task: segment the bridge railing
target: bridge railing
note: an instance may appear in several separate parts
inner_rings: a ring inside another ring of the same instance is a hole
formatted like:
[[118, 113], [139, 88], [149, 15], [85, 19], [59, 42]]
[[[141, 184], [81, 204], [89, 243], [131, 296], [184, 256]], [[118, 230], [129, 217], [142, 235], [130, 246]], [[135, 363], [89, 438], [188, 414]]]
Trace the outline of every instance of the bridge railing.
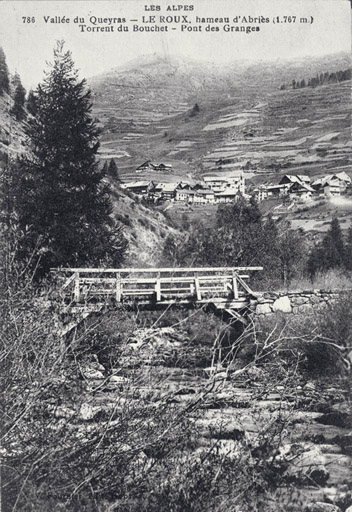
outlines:
[[134, 268], [116, 269], [72, 268], [51, 270], [62, 280], [61, 293], [64, 299], [76, 303], [94, 301], [102, 301], [113, 300], [119, 303], [132, 301], [165, 303], [172, 302], [188, 302], [193, 301], [202, 302], [230, 300], [240, 301], [254, 293], [245, 281], [249, 276], [247, 272], [262, 270], [262, 267], [201, 267], [197, 268], [156, 268], [138, 269]]

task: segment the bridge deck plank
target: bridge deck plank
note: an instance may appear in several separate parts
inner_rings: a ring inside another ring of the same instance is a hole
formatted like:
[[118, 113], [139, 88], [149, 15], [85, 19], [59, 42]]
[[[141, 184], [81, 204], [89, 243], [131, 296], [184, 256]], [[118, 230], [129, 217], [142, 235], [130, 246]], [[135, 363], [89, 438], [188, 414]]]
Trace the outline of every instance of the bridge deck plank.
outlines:
[[252, 267], [193, 267], [159, 268], [121, 268], [123, 269], [109, 268], [104, 269], [98, 268], [66, 268], [62, 269], [58, 268], [52, 268], [51, 272], [60, 274], [69, 272], [90, 273], [119, 273], [123, 274], [128, 273], [169, 273], [173, 274], [181, 272], [187, 273], [192, 272], [224, 272], [228, 273], [232, 272], [251, 271], [258, 271], [263, 270], [263, 267], [258, 266]]

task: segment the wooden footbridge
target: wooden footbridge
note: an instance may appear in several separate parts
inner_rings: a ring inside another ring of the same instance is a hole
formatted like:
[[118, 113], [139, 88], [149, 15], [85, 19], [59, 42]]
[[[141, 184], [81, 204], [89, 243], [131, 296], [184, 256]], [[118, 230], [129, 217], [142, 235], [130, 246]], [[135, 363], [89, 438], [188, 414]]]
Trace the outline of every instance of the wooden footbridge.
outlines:
[[222, 310], [232, 317], [246, 324], [244, 313], [255, 299], [257, 294], [252, 290], [247, 282], [250, 272], [262, 270], [262, 267], [209, 267], [207, 268], [152, 268], [140, 269], [136, 268], [114, 269], [72, 268], [52, 269], [52, 273], [57, 277], [63, 305], [63, 313], [82, 317], [86, 317], [91, 313], [101, 311], [106, 308], [111, 309], [124, 307], [129, 308], [145, 308], [154, 309], [176, 305], [180, 305], [184, 307], [198, 305], [213, 305], [216, 310]]

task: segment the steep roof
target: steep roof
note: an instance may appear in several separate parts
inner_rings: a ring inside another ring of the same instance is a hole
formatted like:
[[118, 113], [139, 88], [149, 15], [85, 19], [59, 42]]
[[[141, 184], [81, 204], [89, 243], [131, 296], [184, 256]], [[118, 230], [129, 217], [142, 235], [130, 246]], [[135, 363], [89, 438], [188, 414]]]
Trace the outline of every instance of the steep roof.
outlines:
[[136, 168], [138, 169], [142, 168], [151, 164], [151, 160], [147, 160], [138, 167]]
[[281, 179], [279, 183], [281, 184], [282, 182], [285, 178], [289, 180], [292, 183], [310, 183], [310, 177], [306, 175], [284, 175]]
[[340, 180], [333, 178], [328, 180], [324, 183], [323, 188], [327, 186], [333, 186], [341, 188], [340, 187], [341, 185]]
[[310, 181], [311, 181], [309, 176], [307, 175], [297, 175], [298, 178], [303, 182], [310, 183]]
[[215, 194], [216, 197], [221, 196], [236, 196], [238, 194], [238, 190], [236, 189], [230, 189], [230, 188], [222, 192], [220, 192]]
[[160, 168], [172, 168], [172, 165], [170, 164], [158, 163], [154, 163], [150, 160], [147, 160], [138, 167], [136, 168], [139, 169], [149, 166], [155, 169]]
[[303, 190], [311, 192], [315, 192], [315, 191], [311, 186], [301, 182], [296, 182], [295, 184], [294, 182], [290, 188], [290, 192], [292, 190], [296, 191], [299, 190]]
[[213, 191], [209, 189], [200, 189], [196, 191], [196, 194], [201, 195], [213, 195], [215, 194], [214, 191]]
[[157, 163], [151, 164], [154, 166], [152, 167], [159, 168], [157, 167], [162, 168], [172, 168], [172, 165], [170, 164], [165, 164], [161, 162], [162, 163]]
[[334, 177], [338, 178], [340, 180], [345, 181], [349, 183], [351, 183], [351, 179], [350, 176], [345, 172], [344, 171], [334, 174]]
[[177, 192], [181, 194], [190, 195], [194, 195], [197, 193], [193, 190], [183, 189], [177, 189], [176, 193]]
[[314, 187], [319, 185], [323, 186], [328, 182], [332, 180], [343, 181], [349, 183], [351, 183], [351, 179], [345, 172], [341, 172], [339, 173], [326, 175], [314, 181], [313, 183]]
[[153, 185], [153, 182], [151, 181], [134, 181], [136, 182], [132, 182], [125, 184], [126, 189], [127, 188], [144, 187], [146, 186]]
[[164, 183], [162, 188], [163, 192], [174, 192], [176, 189], [178, 185], [175, 183]]

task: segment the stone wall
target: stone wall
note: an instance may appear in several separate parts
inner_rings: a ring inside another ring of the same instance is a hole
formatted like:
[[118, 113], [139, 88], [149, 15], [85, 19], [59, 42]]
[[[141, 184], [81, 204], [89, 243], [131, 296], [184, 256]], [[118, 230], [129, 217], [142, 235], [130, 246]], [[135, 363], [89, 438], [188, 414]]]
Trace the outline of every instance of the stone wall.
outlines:
[[314, 314], [314, 312], [321, 310], [328, 305], [334, 302], [342, 295], [348, 293], [347, 291], [341, 291], [307, 290], [305, 291], [275, 292], [266, 292], [259, 294], [257, 299], [253, 304], [252, 310], [257, 315], [266, 315], [278, 312], [287, 313], [298, 314], [302, 313], [307, 314]]

